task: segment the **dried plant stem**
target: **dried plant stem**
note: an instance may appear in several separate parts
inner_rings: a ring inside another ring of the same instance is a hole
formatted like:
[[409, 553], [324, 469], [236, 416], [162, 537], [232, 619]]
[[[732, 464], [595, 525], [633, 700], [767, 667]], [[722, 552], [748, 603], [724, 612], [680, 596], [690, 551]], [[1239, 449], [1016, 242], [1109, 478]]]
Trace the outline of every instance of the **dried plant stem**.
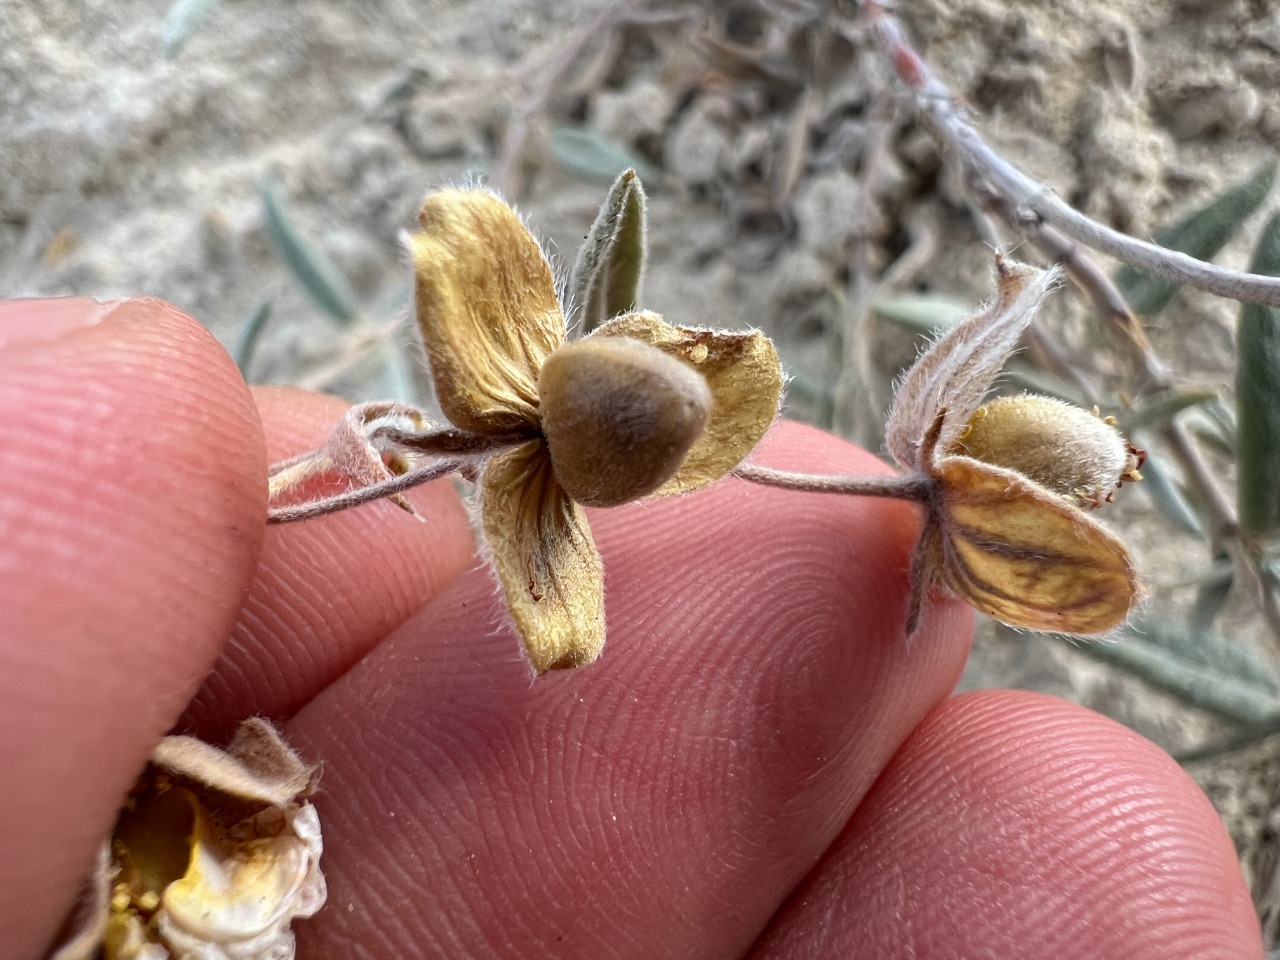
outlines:
[[352, 489], [329, 497], [301, 503], [269, 507], [267, 523], [285, 523], [321, 516], [403, 492], [415, 487], [458, 471], [470, 463], [465, 459], [448, 459], [417, 466], [404, 474], [376, 483]]
[[777, 470], [743, 463], [733, 471], [733, 475], [741, 479], [760, 484], [794, 491], [884, 497], [922, 502], [928, 499], [933, 488], [932, 482], [923, 476], [887, 476], [877, 477], [817, 475]]
[[957, 99], [908, 41], [900, 22], [888, 13], [880, 0], [865, 0], [864, 9], [871, 18], [871, 32], [900, 80], [912, 91], [921, 120], [940, 143], [949, 149], [1018, 211], [1018, 216], [1028, 227], [1047, 222], [1070, 238], [1143, 271], [1231, 299], [1280, 307], [1280, 278], [1245, 273], [1229, 270], [1124, 234], [1096, 222], [1068, 205], [1045, 186], [1036, 183], [994, 151], [956, 107]]
[[1162, 434], [1185, 471], [1188, 481], [1197, 494], [1212, 524], [1213, 539], [1225, 549], [1249, 585], [1273, 639], [1280, 645], [1280, 601], [1259, 556], [1245, 541], [1240, 531], [1234, 506], [1214, 479], [1212, 471], [1186, 428], [1174, 421], [1164, 427]]
[[872, 118], [863, 157], [855, 225], [856, 231], [849, 260], [849, 278], [844, 309], [842, 369], [834, 400], [835, 426], [838, 433], [866, 446], [878, 446], [882, 438], [873, 434], [882, 403], [874, 388], [869, 323], [872, 307], [880, 288], [869, 261], [871, 241], [880, 219], [878, 205], [885, 178], [885, 162], [890, 150], [892, 136], [898, 128], [894, 104], [882, 95], [869, 111]]
[[408, 318], [406, 314], [386, 324], [376, 326], [363, 322], [346, 341], [336, 359], [313, 369], [299, 378], [295, 385], [303, 389], [323, 391], [369, 358], [373, 351], [384, 346], [399, 333]]
[[494, 169], [493, 182], [504, 195], [515, 200], [523, 194], [524, 179], [521, 167], [525, 146], [536, 120], [546, 109], [548, 103], [575, 63], [592, 42], [598, 40], [602, 32], [611, 27], [634, 0], [616, 0], [579, 29], [566, 41], [557, 45], [555, 60], [541, 77], [536, 87], [519, 106], [505, 134]]

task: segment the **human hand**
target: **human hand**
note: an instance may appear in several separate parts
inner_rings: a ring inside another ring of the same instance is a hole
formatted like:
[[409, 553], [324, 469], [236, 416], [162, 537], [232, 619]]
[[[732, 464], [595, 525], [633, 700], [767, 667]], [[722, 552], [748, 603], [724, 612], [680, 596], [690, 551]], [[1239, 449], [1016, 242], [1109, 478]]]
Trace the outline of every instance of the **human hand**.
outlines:
[[[910, 504], [790, 493], [728, 480], [693, 496], [596, 512], [591, 519], [605, 558], [610, 629], [603, 659], [583, 669], [532, 679], [450, 484], [434, 484], [411, 495], [427, 525], [380, 505], [268, 531], [264, 526], [267, 461], [318, 444], [344, 409], [340, 401], [283, 389], [248, 392], [227, 356], [197, 324], [156, 300], [104, 305], [77, 299], [0, 306], [0, 470], [0, 929], [10, 957], [37, 957], [51, 938], [154, 743], [174, 725], [218, 744], [249, 714], [280, 718], [291, 744], [326, 770], [316, 802], [325, 832], [328, 906], [297, 926], [300, 957], [1124, 957], [1261, 957], [1256, 924], [1228, 836], [1208, 801], [1167, 755], [1127, 730], [1086, 710], [1039, 695], [1000, 690], [947, 699], [969, 651], [971, 615], [957, 603], [932, 602], [913, 642], [903, 641], [908, 559], [919, 520]], [[887, 470], [873, 458], [817, 431], [786, 425], [765, 442], [761, 462], [833, 474]]]

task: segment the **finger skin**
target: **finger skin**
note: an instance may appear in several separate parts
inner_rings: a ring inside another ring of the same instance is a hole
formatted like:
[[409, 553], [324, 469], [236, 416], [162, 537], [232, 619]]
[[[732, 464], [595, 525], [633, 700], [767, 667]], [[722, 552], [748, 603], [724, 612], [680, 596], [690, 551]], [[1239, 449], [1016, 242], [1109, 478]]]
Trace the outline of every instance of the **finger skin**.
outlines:
[[955, 698], [936, 710], [908, 740], [822, 863], [789, 900], [752, 956], [753, 960], [990, 958], [994, 960], [1261, 960], [1260, 931], [1230, 838], [1208, 799], [1168, 755], [1133, 732], [1091, 711], [1050, 697], [1015, 691], [988, 691]]
[[[215, 744], [227, 741], [242, 718], [255, 715], [283, 721], [343, 673], [475, 560], [472, 535], [460, 500], [450, 479], [418, 487], [408, 495], [426, 521], [420, 522], [385, 500], [309, 521], [268, 527], [258, 572], [222, 656], [183, 718], [182, 728]], [[349, 405], [343, 400], [288, 388], [257, 388], [254, 392], [266, 429], [270, 458], [280, 459], [321, 446]]]
[[151, 748], [177, 718], [221, 648], [244, 595], [261, 546], [265, 499], [263, 438], [251, 397], [229, 356], [201, 326], [166, 303], [136, 299], [114, 305], [81, 300], [0, 304], [0, 595], [0, 811], [0, 924], [6, 957], [38, 957], [57, 927]]
[[[745, 951], [788, 892], [809, 871], [908, 732], [953, 687], [968, 649], [972, 623], [968, 610], [950, 602], [928, 607], [920, 635], [908, 644], [903, 634], [909, 555], [920, 521], [912, 505], [772, 490], [732, 480], [688, 497], [592, 512], [591, 520], [605, 559], [609, 636], [602, 659], [585, 668], [534, 679], [503, 616], [487, 571], [466, 573], [297, 716], [288, 731], [303, 753], [326, 764], [318, 805], [324, 824], [331, 907], [297, 928], [302, 955], [370, 957], [731, 957]], [[757, 458], [764, 464], [836, 472], [885, 472], [879, 461], [815, 430], [790, 426], [777, 432]]]

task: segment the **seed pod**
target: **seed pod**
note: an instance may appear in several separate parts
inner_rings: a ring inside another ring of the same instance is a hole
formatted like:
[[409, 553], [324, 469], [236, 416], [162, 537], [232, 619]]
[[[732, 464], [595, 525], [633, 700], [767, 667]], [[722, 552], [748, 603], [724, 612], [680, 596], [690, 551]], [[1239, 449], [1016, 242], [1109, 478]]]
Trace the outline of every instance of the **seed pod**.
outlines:
[[999, 398], [975, 410], [954, 451], [984, 462], [1014, 470], [1057, 494], [1077, 497], [1094, 506], [1110, 498], [1110, 492], [1123, 479], [1134, 479], [1137, 463], [1126, 441], [1111, 423], [1095, 414], [1054, 398], [1027, 394], [1019, 396]]
[[655, 348], [628, 337], [594, 337], [560, 347], [544, 362], [538, 382], [541, 421], [556, 479], [572, 499], [589, 506], [613, 506], [647, 496], [673, 476], [708, 422], [712, 400], [707, 383], [696, 370]]

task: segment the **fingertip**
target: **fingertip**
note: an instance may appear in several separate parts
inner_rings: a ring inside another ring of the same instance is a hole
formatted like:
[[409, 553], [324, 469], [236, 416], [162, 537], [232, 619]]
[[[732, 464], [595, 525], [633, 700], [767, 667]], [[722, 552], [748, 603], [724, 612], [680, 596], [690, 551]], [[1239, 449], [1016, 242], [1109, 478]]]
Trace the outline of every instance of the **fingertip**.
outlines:
[[1131, 960], [1262, 958], [1258, 926], [1230, 838], [1208, 799], [1167, 754], [1126, 728], [1083, 708], [1050, 697], [1015, 691], [987, 691], [954, 698], [933, 712], [903, 746], [833, 848], [776, 919], [754, 956], [799, 958], [838, 955], [892, 958], [913, 956], [1121, 957]]

